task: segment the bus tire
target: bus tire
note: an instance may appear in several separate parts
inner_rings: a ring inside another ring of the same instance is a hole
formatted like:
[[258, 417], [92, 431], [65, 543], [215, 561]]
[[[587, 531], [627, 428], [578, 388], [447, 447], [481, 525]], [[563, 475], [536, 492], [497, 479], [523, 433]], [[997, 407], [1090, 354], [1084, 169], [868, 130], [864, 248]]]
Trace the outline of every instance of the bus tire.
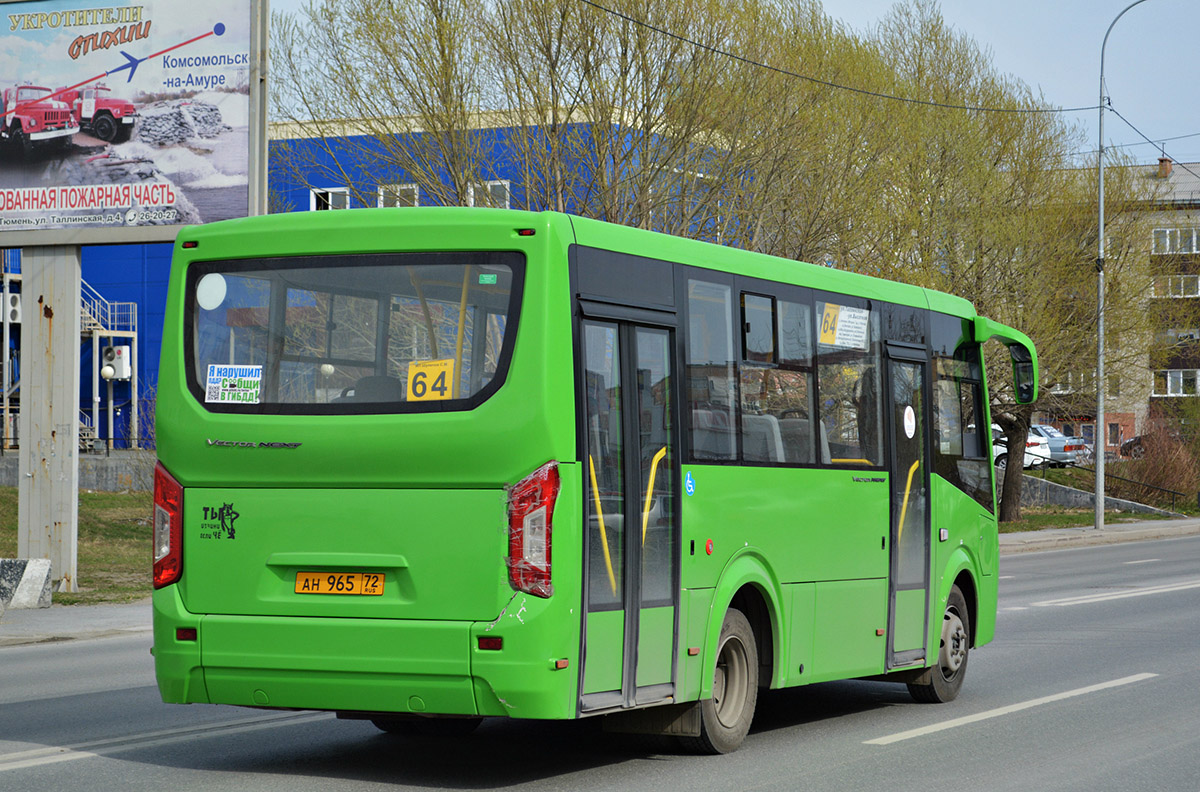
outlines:
[[944, 703], [954, 700], [961, 689], [967, 668], [970, 643], [970, 618], [965, 599], [958, 586], [954, 585], [951, 589], [943, 619], [937, 663], [916, 681], [908, 684], [909, 692], [916, 701], [923, 703]]
[[683, 747], [697, 753], [724, 754], [736, 750], [744, 740], [753, 719], [758, 689], [758, 660], [756, 639], [749, 622], [741, 611], [732, 608], [727, 611], [721, 628], [713, 674], [712, 698], [700, 702], [701, 727], [699, 736], [683, 738]]
[[379, 729], [390, 734], [397, 734], [412, 737], [456, 737], [469, 735], [475, 731], [482, 722], [482, 718], [438, 718], [415, 716], [399, 716], [392, 718], [372, 718], [371, 722]]

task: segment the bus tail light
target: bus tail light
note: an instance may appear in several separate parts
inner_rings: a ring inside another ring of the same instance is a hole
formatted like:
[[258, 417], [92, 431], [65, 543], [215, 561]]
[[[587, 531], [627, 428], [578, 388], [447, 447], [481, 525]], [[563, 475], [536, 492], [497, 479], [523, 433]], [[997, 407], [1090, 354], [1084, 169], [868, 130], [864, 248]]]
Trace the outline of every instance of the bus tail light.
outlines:
[[515, 590], [546, 598], [552, 596], [551, 574], [552, 514], [560, 486], [560, 480], [556, 461], [550, 461], [511, 488], [508, 499], [509, 553], [506, 561], [509, 571], [509, 582]]
[[154, 549], [153, 584], [155, 589], [177, 582], [182, 575], [182, 524], [183, 488], [167, 471], [160, 461], [156, 465], [154, 477], [154, 501], [153, 534]]

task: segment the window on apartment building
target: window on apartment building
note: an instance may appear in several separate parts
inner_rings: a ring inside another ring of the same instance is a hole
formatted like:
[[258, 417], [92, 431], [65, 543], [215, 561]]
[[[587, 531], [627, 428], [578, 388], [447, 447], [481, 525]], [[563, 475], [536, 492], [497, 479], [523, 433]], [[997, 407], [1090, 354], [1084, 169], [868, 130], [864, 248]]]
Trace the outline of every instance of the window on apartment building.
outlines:
[[1108, 423], [1108, 433], [1107, 444], [1111, 446], [1116, 446], [1120, 444], [1121, 440], [1121, 428], [1119, 423]]
[[1192, 369], [1184, 370], [1161, 370], [1154, 372], [1153, 396], [1197, 396], [1197, 371]]
[[378, 189], [378, 206], [387, 208], [402, 207], [413, 207], [419, 205], [419, 190], [418, 185], [410, 183], [398, 184], [380, 185]]
[[1192, 327], [1194, 328], [1169, 328], [1161, 332], [1158, 336], [1159, 343], [1164, 346], [1168, 346], [1200, 340], [1200, 328]]
[[1200, 228], [1186, 228], [1154, 229], [1152, 239], [1152, 253], [1161, 255], [1174, 254], [1187, 254], [1200, 252]]
[[1189, 298], [1200, 296], [1200, 275], [1172, 275], [1158, 278], [1155, 282], [1154, 292], [1156, 297]]
[[315, 211], [337, 209], [349, 209], [349, 195], [348, 188], [340, 187], [316, 190], [312, 190], [311, 195], [310, 209]]
[[510, 208], [510, 182], [506, 180], [493, 180], [471, 184], [468, 198], [468, 205], [473, 206], [499, 208]]

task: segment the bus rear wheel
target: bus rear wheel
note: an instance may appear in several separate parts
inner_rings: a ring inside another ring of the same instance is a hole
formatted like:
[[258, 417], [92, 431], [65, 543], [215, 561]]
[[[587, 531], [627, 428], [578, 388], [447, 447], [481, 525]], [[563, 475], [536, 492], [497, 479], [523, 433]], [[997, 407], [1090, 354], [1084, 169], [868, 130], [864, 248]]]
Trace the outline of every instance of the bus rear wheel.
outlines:
[[937, 663], [916, 681], [908, 684], [909, 692], [916, 701], [924, 703], [944, 703], [954, 700], [961, 689], [966, 672], [970, 643], [969, 615], [964, 597], [958, 586], [954, 585], [951, 590], [943, 617], [939, 651]]
[[749, 622], [741, 611], [732, 608], [727, 611], [721, 628], [713, 677], [712, 697], [701, 702], [701, 732], [699, 736], [683, 738], [684, 747], [698, 753], [724, 754], [736, 750], [744, 740], [753, 719], [758, 689], [758, 658], [755, 637]]

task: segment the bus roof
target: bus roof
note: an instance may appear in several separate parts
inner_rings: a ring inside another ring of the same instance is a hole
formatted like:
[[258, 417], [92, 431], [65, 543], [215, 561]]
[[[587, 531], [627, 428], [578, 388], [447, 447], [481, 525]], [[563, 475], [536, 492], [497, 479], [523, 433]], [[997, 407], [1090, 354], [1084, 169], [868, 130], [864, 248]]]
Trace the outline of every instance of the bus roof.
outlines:
[[[412, 244], [414, 226], [429, 227], [439, 239], [446, 237], [435, 230], [449, 226], [505, 226], [556, 230], [565, 241], [704, 268], [929, 309], [967, 319], [978, 315], [969, 301], [943, 292], [865, 275], [573, 215], [551, 212], [455, 207], [408, 207], [313, 213], [289, 213], [235, 219], [181, 229], [176, 243], [205, 240], [200, 250], [190, 251], [190, 258], [305, 255], [340, 252], [383, 252], [404, 248], [405, 243]], [[260, 250], [247, 244], [247, 237], [262, 236], [266, 241]], [[331, 223], [349, 233], [335, 237], [329, 233]]]
[[769, 280], [791, 283], [821, 290], [849, 294], [932, 310], [966, 318], [978, 315], [969, 300], [934, 290], [809, 263], [609, 223], [593, 219], [571, 216], [576, 239], [580, 245], [617, 249], [624, 252]]

